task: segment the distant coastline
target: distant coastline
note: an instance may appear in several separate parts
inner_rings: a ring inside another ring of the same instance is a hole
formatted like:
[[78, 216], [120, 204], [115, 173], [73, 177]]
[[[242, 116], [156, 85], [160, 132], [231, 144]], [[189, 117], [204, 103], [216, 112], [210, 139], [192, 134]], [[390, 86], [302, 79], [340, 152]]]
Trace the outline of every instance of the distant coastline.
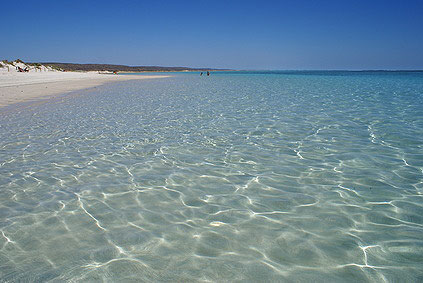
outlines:
[[68, 71], [58, 67], [47, 64], [35, 63], [26, 63], [18, 59], [14, 61], [0, 60], [0, 108], [9, 105], [24, 102], [37, 101], [48, 98], [58, 94], [63, 94], [73, 91], [95, 87], [106, 83], [133, 80], [165, 78], [170, 76], [161, 74], [154, 75], [149, 74], [125, 76], [121, 75], [112, 75], [112, 72], [98, 70], [94, 71]]
[[[216, 68], [203, 67], [199, 68], [186, 67], [152, 66], [133, 66], [113, 64], [90, 64], [72, 63], [50, 62], [33, 62], [25, 64], [32, 66], [43, 66], [60, 71], [83, 72], [109, 72], [111, 73], [116, 72], [131, 73], [154, 72], [194, 72], [217, 71], [244, 72], [256, 72], [258, 73], [263, 72], [300, 73], [308, 73], [306, 72], [315, 73], [320, 72], [324, 73], [335, 72], [363, 73], [370, 72], [423, 72], [423, 69], [417, 69], [413, 70], [405, 69], [355, 69], [288, 69], [242, 69]], [[6, 60], [2, 60], [3, 64], [9, 62]], [[19, 59], [13, 62], [23, 62]]]
[[124, 72], [128, 73], [132, 72], [136, 73], [143, 72], [172, 72], [195, 71], [233, 71], [230, 69], [206, 68], [175, 67], [151, 66], [129, 66], [125, 65], [103, 64], [85, 64], [69, 63], [47, 62], [41, 62], [40, 64], [58, 69], [65, 71], [93, 71], [116, 72]]
[[299, 69], [271, 70], [247, 69], [210, 68], [205, 67], [203, 68], [179, 67], [157, 66], [134, 66], [110, 64], [89, 64], [69, 63], [47, 62], [42, 62], [40, 64], [65, 71], [92, 71], [135, 73], [150, 72], [184, 72], [219, 71], [242, 72], [291, 72], [295, 73], [316, 72], [350, 72], [354, 73], [377, 72], [423, 72], [423, 69], [419, 70], [387, 69], [374, 69], [352, 70], [345, 69], [321, 70], [316, 69], [304, 70]]

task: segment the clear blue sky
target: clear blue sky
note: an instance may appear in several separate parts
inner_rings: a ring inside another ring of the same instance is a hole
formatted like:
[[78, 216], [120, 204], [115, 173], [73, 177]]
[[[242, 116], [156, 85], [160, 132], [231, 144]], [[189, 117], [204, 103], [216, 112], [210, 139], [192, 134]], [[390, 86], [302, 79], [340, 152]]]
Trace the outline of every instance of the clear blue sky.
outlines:
[[1, 29], [0, 58], [9, 60], [19, 58], [25, 61], [46, 61], [84, 63], [104, 63], [138, 65], [212, 67], [250, 69], [423, 69], [423, 1], [415, 0], [326, 0], [256, 1], [178, 0], [166, 1], [154, 0], [148, 1], [110, 0], [59, 0], [49, 1], [1, 0]]

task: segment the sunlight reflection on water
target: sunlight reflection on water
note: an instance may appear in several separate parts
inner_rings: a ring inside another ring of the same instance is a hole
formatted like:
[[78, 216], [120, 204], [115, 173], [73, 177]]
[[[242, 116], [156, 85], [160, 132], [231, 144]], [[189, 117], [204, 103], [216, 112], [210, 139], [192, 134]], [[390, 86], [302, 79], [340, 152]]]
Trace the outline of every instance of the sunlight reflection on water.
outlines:
[[131, 81], [110, 85], [25, 108], [14, 106], [0, 111], [0, 278], [5, 281], [90, 280], [204, 281], [240, 280], [261, 281], [418, 281], [422, 279], [423, 235], [423, 76], [418, 74], [342, 74], [213, 74], [209, 77], [187, 74], [165, 79], [146, 81]]

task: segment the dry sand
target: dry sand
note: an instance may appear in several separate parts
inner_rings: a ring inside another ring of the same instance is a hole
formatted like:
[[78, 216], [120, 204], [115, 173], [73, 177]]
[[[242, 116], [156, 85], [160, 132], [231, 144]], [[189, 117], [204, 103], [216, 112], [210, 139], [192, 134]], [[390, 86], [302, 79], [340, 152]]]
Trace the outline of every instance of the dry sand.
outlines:
[[122, 75], [100, 74], [92, 72], [83, 73], [75, 72], [38, 72], [28, 73], [6, 72], [0, 72], [0, 107], [6, 106], [15, 103], [33, 101], [46, 98], [57, 94], [61, 94], [72, 91], [94, 87], [105, 83], [132, 80], [159, 78], [164, 78], [169, 76], [155, 75]]

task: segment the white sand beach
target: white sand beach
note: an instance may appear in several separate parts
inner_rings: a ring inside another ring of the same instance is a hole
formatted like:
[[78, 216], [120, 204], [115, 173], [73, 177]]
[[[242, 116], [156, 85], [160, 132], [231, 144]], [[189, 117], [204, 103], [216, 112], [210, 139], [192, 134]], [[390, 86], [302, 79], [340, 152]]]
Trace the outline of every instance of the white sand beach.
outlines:
[[6, 68], [0, 68], [0, 107], [16, 103], [44, 99], [50, 96], [77, 90], [94, 87], [105, 83], [132, 80], [160, 78], [169, 77], [161, 75], [124, 75], [102, 74], [95, 72], [66, 72], [52, 71], [36, 72], [20, 73], [13, 70], [8, 71]]

